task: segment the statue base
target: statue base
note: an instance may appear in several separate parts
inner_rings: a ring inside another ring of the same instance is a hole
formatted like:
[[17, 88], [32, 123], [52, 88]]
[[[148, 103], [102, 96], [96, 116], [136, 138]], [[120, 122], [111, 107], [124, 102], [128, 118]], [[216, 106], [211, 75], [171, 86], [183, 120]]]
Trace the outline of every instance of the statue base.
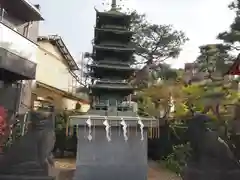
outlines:
[[106, 133], [104, 127], [97, 127], [92, 134], [96, 134], [90, 142], [87, 138], [87, 133], [84, 129], [84, 127], [79, 128], [79, 132], [77, 156], [76, 169], [73, 180], [97, 180], [101, 179], [106, 180], [131, 180], [135, 179], [140, 180], [147, 180], [148, 165], [147, 162], [147, 132], [148, 131], [144, 130], [144, 139], [145, 140], [141, 141], [140, 131], [136, 133], [136, 128], [131, 129], [130, 127], [128, 130], [128, 139], [129, 140], [125, 141], [122, 133], [120, 128], [111, 128], [111, 140], [109, 143], [106, 137]]
[[[78, 127], [77, 159], [76, 162], [76, 170], [74, 174], [73, 180], [136, 180], [147, 180], [148, 176], [148, 161], [147, 154], [148, 128], [156, 127], [158, 125], [156, 120], [152, 118], [144, 118], [136, 116], [129, 116], [124, 112], [122, 112], [124, 116], [119, 112], [118, 116], [113, 114], [110, 116], [93, 114], [76, 116], [70, 116], [70, 125]], [[91, 123], [91, 128], [87, 127]], [[110, 129], [106, 128], [110, 126]]]

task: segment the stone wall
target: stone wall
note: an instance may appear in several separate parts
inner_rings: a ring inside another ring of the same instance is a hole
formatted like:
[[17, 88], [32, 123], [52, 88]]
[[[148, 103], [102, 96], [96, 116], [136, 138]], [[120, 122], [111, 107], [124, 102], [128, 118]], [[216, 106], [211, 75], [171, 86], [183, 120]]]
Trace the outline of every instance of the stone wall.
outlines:
[[112, 139], [109, 143], [107, 140], [104, 127], [99, 127], [94, 130], [92, 130], [93, 140], [89, 141], [87, 138], [88, 133], [83, 126], [79, 131], [78, 146], [76, 168], [74, 179], [75, 180], [79, 179], [84, 180], [100, 180], [98, 179], [111, 180], [113, 179], [118, 180], [131, 180], [135, 179], [142, 180], [147, 180], [148, 165], [147, 160], [147, 132], [143, 133], [145, 138], [142, 142], [141, 139], [140, 132], [136, 133], [136, 128], [129, 129], [128, 137], [129, 137], [128, 141], [125, 141], [122, 132], [121, 127], [117, 128], [113, 128], [111, 131], [111, 137]]

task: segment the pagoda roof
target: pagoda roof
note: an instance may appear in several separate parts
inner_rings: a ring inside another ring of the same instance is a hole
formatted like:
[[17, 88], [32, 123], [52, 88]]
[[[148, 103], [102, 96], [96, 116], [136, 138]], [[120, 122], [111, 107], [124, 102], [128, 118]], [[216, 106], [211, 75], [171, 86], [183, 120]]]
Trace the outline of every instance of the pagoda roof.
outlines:
[[113, 69], [125, 71], [133, 71], [137, 70], [137, 69], [127, 66], [116, 65], [110, 64], [109, 65], [105, 64], [99, 64], [95, 63], [88, 66], [95, 68], [100, 68]]
[[95, 7], [95, 10], [97, 14], [97, 16], [107, 16], [112, 17], [110, 16], [114, 17], [118, 17], [123, 18], [121, 17], [129, 18], [132, 16], [125, 13], [123, 13], [117, 10], [110, 9], [109, 11], [102, 12], [98, 11]]
[[125, 48], [121, 47], [111, 47], [96, 45], [94, 45], [94, 49], [103, 50], [107, 51], [105, 50], [119, 51], [126, 51], [124, 52], [128, 51], [133, 52], [135, 51], [135, 48], [131, 48], [123, 47]]
[[116, 90], [132, 90], [136, 89], [132, 86], [128, 84], [122, 83], [108, 83], [104, 84], [97, 84], [91, 85], [89, 86], [93, 89], [101, 89]]
[[226, 74], [229, 75], [240, 75], [240, 53], [237, 58], [234, 63], [233, 63], [229, 69]]
[[109, 29], [99, 28], [95, 28], [95, 31], [104, 32], [112, 32], [118, 34], [132, 34], [135, 33], [129, 30], [117, 29]]
[[103, 64], [116, 65], [129, 66], [132, 64], [128, 62], [119, 61], [118, 59], [111, 59], [111, 57], [108, 61], [108, 59], [106, 60], [102, 60], [98, 61], [99, 63]]

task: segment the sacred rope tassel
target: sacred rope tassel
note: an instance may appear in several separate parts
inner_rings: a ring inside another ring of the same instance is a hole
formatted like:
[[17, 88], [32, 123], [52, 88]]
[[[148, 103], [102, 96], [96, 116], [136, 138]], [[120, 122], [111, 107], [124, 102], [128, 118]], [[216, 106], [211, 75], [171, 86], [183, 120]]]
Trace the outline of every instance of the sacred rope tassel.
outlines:
[[139, 116], [138, 123], [140, 126], [141, 137], [141, 141], [145, 140], [144, 139], [144, 125], [140, 117]]
[[88, 137], [87, 137], [90, 142], [92, 140], [91, 129], [92, 125], [91, 118], [89, 117], [86, 122], [86, 123], [88, 127]]

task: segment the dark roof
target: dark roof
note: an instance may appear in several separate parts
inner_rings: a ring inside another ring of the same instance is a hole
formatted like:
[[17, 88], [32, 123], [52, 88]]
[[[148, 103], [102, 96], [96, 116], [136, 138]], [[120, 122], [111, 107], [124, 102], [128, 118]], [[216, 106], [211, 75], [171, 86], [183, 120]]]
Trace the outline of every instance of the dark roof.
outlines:
[[94, 45], [94, 47], [93, 48], [98, 50], [109, 51], [107, 50], [121, 52], [122, 51], [131, 53], [135, 51], [135, 48], [129, 47], [114, 47], [110, 46], [112, 47], [108, 46]]
[[107, 16], [112, 17], [110, 16], [114, 17], [118, 17], [122, 18], [123, 17], [129, 18], [132, 16], [121, 12], [117, 10], [113, 10], [111, 9], [108, 11], [102, 12], [98, 11], [95, 7], [95, 10], [97, 14], [97, 16]]
[[8, 13], [17, 18], [22, 20], [26, 22], [35, 21], [37, 21], [44, 20], [42, 16], [41, 15], [40, 10], [39, 12], [40, 6], [38, 5], [34, 5], [29, 2], [29, 0], [1, 0], [0, 2], [1, 8], [5, 9], [7, 12]]
[[240, 53], [237, 58], [234, 63], [233, 63], [229, 69], [226, 74], [229, 75], [240, 75]]
[[70, 99], [75, 100], [82, 102], [83, 100], [84, 102], [87, 101], [82, 99], [84, 98], [79, 97], [75, 94], [68, 92], [62, 90], [52, 86], [46, 84], [38, 81], [36, 82], [37, 86], [45, 87], [44, 88], [58, 92], [58, 93], [63, 95], [65, 97]]
[[108, 64], [110, 65], [104, 64], [92, 64], [88, 66], [91, 66], [89, 67], [97, 68], [110, 69], [114, 69], [122, 71], [135, 71], [136, 69], [131, 67], [118, 65], [114, 65]]
[[103, 32], [112, 32], [118, 34], [128, 34], [133, 35], [131, 34], [135, 33], [129, 30], [123, 30], [119, 29], [121, 30], [117, 29], [107, 29], [99, 28], [95, 28], [95, 34], [96, 32], [96, 31]]
[[37, 40], [40, 41], [48, 41], [55, 46], [56, 46], [61, 53], [63, 57], [64, 57], [67, 62], [68, 66], [69, 66], [70, 70], [79, 70], [79, 68], [77, 64], [72, 56], [69, 51], [65, 44], [60, 36], [56, 35], [51, 35], [47, 36], [39, 36]]

